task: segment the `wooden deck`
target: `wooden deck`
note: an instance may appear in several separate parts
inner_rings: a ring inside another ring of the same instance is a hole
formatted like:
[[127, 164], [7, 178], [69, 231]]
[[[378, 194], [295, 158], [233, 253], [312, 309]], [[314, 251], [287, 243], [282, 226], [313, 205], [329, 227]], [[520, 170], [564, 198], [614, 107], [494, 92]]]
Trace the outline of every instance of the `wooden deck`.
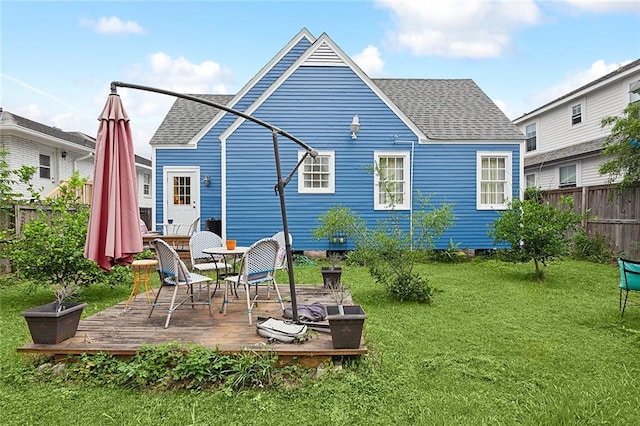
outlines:
[[[212, 316], [210, 316], [207, 307], [200, 305], [193, 308], [189, 305], [183, 305], [173, 313], [168, 329], [163, 328], [166, 318], [166, 305], [157, 307], [149, 319], [149, 305], [143, 292], [125, 308], [125, 301], [80, 321], [76, 336], [58, 344], [48, 345], [31, 343], [19, 348], [17, 352], [48, 354], [60, 359], [68, 355], [103, 352], [121, 356], [133, 356], [142, 345], [175, 342], [186, 344], [196, 344], [211, 348], [215, 348], [224, 353], [236, 353], [247, 350], [276, 352], [282, 364], [295, 361], [308, 366], [314, 366], [335, 356], [350, 356], [366, 354], [367, 349], [362, 342], [358, 349], [333, 349], [330, 333], [312, 331], [310, 340], [300, 344], [268, 343], [266, 339], [257, 334], [255, 323], [259, 317], [283, 318], [280, 305], [276, 303], [258, 303], [253, 309], [253, 325], [249, 325], [243, 289], [238, 291], [239, 298], [231, 297], [225, 317], [219, 311], [222, 301], [222, 290], [218, 289], [213, 299]], [[296, 285], [297, 306], [310, 304], [317, 301], [327, 305], [332, 303], [321, 285]], [[285, 302], [285, 307], [290, 306], [289, 285], [278, 285]], [[161, 293], [160, 301], [169, 301], [173, 288], [165, 287]]]

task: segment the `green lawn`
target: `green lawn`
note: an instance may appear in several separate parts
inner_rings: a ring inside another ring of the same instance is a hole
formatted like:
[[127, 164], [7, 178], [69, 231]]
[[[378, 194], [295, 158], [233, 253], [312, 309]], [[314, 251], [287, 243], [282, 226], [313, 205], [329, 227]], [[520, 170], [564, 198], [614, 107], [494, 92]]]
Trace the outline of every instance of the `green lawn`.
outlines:
[[[0, 288], [2, 338], [0, 368], [0, 425], [114, 424], [185, 425], [198, 424], [259, 425], [516, 424], [637, 424], [640, 411], [640, 309], [632, 306], [621, 320], [618, 308], [617, 267], [573, 261], [556, 262], [545, 269], [545, 283], [532, 283], [533, 264], [519, 265], [477, 258], [473, 263], [420, 265], [420, 269], [440, 291], [433, 306], [392, 303], [362, 268], [346, 266], [342, 281], [351, 286], [354, 300], [363, 305], [367, 313], [365, 336], [371, 354], [362, 362], [294, 387], [272, 391], [249, 390], [230, 395], [224, 392], [155, 392], [71, 384], [36, 383], [22, 378], [22, 358], [14, 350], [30, 339], [21, 312], [26, 308], [51, 300], [47, 291], [34, 292], [22, 285]], [[82, 297], [89, 303], [85, 316], [127, 297], [129, 287], [124, 285], [115, 289], [93, 288]], [[317, 266], [296, 267], [297, 282], [322, 282]]]

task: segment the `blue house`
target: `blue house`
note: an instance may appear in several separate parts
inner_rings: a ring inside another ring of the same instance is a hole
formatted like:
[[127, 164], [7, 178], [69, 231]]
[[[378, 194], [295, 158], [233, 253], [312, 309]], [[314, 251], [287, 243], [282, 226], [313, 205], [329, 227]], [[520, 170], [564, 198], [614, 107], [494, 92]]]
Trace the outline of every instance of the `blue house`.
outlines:
[[[510, 200], [520, 196], [522, 186], [523, 150], [524, 136], [471, 79], [371, 79], [325, 33], [316, 39], [304, 28], [235, 95], [193, 95], [242, 112], [274, 125], [299, 138], [319, 152], [317, 159], [308, 157], [289, 182], [285, 190], [289, 230], [293, 236], [293, 250], [327, 250], [329, 242], [313, 240], [311, 234], [319, 215], [335, 204], [349, 206], [371, 225], [388, 216], [391, 209], [409, 214], [419, 207], [417, 193], [430, 194], [435, 205], [445, 201], [454, 204], [455, 224], [436, 244], [445, 249], [451, 237], [461, 248], [480, 249], [493, 247], [493, 241], [487, 236], [488, 227]], [[272, 134], [265, 128], [228, 112], [188, 100], [177, 99], [153, 137], [156, 229], [169, 218], [188, 225], [193, 218], [200, 217], [203, 230], [207, 218], [215, 218], [223, 238], [237, 239], [239, 245], [248, 245], [260, 238], [272, 235], [283, 228], [279, 199], [274, 189], [277, 182]], [[284, 176], [291, 172], [305, 151], [302, 147], [286, 138], [279, 137], [279, 152]], [[395, 206], [389, 206], [389, 193], [379, 188], [377, 174], [372, 172], [374, 164], [384, 165], [395, 193]]]

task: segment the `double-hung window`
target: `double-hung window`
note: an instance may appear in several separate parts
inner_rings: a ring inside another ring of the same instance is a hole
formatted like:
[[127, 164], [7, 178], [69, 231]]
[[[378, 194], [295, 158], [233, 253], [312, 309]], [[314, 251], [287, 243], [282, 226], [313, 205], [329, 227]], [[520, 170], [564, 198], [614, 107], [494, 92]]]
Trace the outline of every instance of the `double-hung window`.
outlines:
[[511, 196], [512, 186], [512, 152], [477, 152], [477, 209], [481, 210], [506, 209]]
[[572, 110], [571, 115], [571, 122], [573, 126], [582, 122], [582, 106], [579, 102], [578, 104], [573, 105], [571, 109]]
[[629, 95], [629, 103], [633, 103], [639, 101], [640, 101], [640, 80], [636, 80], [636, 81], [629, 83], [628, 87]]
[[143, 173], [143, 195], [148, 196], [150, 195], [150, 183], [151, 179], [150, 178], [150, 174], [145, 173], [144, 175]]
[[40, 178], [49, 179], [51, 178], [51, 156], [49, 155], [43, 154], [39, 154], [39, 176]]
[[576, 187], [577, 185], [577, 168], [575, 164], [568, 165], [559, 167], [559, 188], [563, 188]]
[[537, 186], [536, 175], [535, 173], [530, 173], [532, 174], [526, 174], [525, 177], [525, 181], [526, 187], [535, 187]]
[[374, 152], [374, 163], [375, 167], [374, 176], [374, 209], [379, 210], [409, 210], [411, 201], [410, 196], [410, 162], [409, 151], [405, 152]]
[[532, 123], [525, 126], [526, 138], [526, 150], [527, 152], [531, 151], [536, 150], [537, 146], [537, 136], [536, 123]]
[[[334, 151], [320, 151], [316, 157], [307, 156], [301, 166], [298, 172], [298, 193], [321, 194], [335, 193], [335, 170]], [[298, 159], [305, 154], [300, 150]]]

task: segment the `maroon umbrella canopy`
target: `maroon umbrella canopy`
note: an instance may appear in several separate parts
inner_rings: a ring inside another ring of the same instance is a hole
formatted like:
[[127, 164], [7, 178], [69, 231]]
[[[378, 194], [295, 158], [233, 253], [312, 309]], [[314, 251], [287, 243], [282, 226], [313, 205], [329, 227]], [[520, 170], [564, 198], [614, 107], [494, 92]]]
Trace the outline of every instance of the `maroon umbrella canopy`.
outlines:
[[103, 269], [108, 271], [115, 264], [129, 265], [133, 260], [133, 254], [142, 252], [142, 238], [139, 222], [140, 218], [137, 191], [137, 183], [133, 143], [128, 117], [124, 109], [119, 95], [111, 93], [102, 112], [98, 118], [100, 122], [97, 137], [94, 170], [94, 182], [89, 223], [85, 248], [85, 257], [95, 262]]

